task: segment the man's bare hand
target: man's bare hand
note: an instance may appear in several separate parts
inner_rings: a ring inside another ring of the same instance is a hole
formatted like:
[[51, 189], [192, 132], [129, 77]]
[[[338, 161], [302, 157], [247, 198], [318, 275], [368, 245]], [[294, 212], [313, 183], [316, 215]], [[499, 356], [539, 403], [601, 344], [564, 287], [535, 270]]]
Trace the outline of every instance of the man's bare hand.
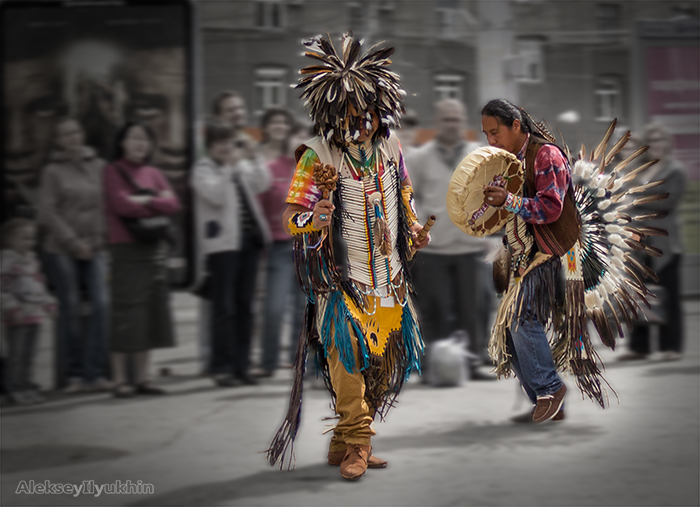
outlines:
[[412, 249], [415, 251], [419, 250], [423, 248], [429, 244], [431, 239], [429, 234], [420, 242], [418, 242], [418, 235], [423, 228], [421, 224], [417, 223], [409, 227], [412, 235]]
[[335, 207], [330, 201], [326, 199], [321, 199], [315, 206], [313, 210], [313, 221], [314, 225], [317, 229], [321, 229], [330, 225], [333, 211]]
[[484, 203], [490, 206], [499, 207], [503, 206], [506, 200], [508, 193], [504, 188], [497, 186], [488, 186], [488, 185], [484, 187]]

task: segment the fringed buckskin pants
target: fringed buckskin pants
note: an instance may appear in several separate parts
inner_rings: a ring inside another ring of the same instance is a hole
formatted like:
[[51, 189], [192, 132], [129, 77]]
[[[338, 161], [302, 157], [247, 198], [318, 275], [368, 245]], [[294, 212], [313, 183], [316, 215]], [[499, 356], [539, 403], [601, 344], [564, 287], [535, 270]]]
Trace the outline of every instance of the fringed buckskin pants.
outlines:
[[329, 350], [328, 363], [332, 386], [336, 395], [336, 412], [340, 418], [334, 430], [334, 434], [331, 440], [330, 451], [337, 452], [345, 449], [346, 444], [370, 445], [371, 439], [376, 433], [372, 427], [373, 411], [365, 399], [365, 382], [363, 374], [359, 372], [360, 360], [358, 353], [357, 339], [353, 335], [352, 346], [356, 365], [353, 373], [348, 373], [345, 367], [339, 358], [338, 351], [333, 343]]

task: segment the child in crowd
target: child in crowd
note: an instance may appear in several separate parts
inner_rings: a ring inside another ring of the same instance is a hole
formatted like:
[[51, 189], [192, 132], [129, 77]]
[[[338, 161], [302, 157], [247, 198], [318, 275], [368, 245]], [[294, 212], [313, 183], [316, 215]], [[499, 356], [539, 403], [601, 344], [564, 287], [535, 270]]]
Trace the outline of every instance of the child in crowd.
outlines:
[[36, 226], [33, 221], [22, 218], [13, 218], [2, 225], [2, 249], [0, 253], [1, 314], [6, 338], [6, 356], [7, 360], [5, 376], [6, 389], [11, 402], [22, 405], [45, 401], [36, 390], [31, 378], [31, 371], [41, 322], [56, 313], [56, 300], [49, 294], [34, 250], [36, 243]]

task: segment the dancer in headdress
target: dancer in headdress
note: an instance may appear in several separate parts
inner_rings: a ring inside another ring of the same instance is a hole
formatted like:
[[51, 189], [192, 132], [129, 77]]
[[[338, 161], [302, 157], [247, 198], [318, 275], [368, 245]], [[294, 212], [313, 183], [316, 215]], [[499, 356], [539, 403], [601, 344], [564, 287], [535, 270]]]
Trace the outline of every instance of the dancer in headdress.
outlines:
[[[572, 172], [568, 147], [560, 148], [543, 123], [537, 123], [521, 108], [501, 98], [486, 104], [482, 111], [482, 128], [491, 147], [476, 150], [459, 165], [466, 167], [477, 160], [476, 169], [490, 158], [502, 159], [507, 171], [468, 189], [458, 184], [462, 171], [456, 170], [448, 197], [448, 210], [453, 221], [466, 232], [476, 235], [490, 234], [505, 226], [504, 246], [494, 264], [494, 282], [502, 298], [488, 349], [500, 376], [516, 375], [533, 404], [532, 421], [539, 422], [564, 419], [563, 403], [567, 389], [557, 371], [573, 373], [580, 390], [604, 408], [608, 402], [599, 360], [588, 333], [587, 319], [591, 318], [604, 344], [614, 349], [616, 335], [624, 336], [618, 315], [624, 316], [629, 326], [652, 295], [642, 278], [654, 279], [657, 275], [629, 255], [629, 250], [645, 251], [652, 255], [661, 255], [658, 250], [644, 244], [644, 236], [667, 234], [663, 229], [635, 225], [634, 221], [653, 217], [631, 217], [623, 211], [644, 201], [665, 199], [668, 193], [634, 198], [634, 194], [662, 183], [655, 182], [632, 188], [623, 185], [657, 161], [652, 161], [624, 175], [620, 172], [634, 159], [646, 151], [644, 146], [606, 173], [606, 168], [631, 136], [629, 131], [606, 153], [616, 122], [611, 124], [602, 141], [586, 161], [583, 146]], [[475, 211], [460, 207], [458, 202], [470, 189], [482, 207]]]
[[414, 213], [412, 185], [403, 160], [400, 144], [393, 132], [405, 112], [399, 76], [388, 69], [393, 48], [372, 48], [360, 56], [362, 42], [346, 33], [337, 52], [331, 40], [318, 36], [305, 42], [307, 56], [317, 61], [302, 70], [298, 87], [304, 90], [301, 96], [314, 122], [317, 136], [296, 149], [297, 168], [287, 198], [288, 207], [283, 218], [285, 229], [295, 237], [294, 253], [298, 279], [307, 296], [304, 335], [297, 350], [294, 381], [288, 414], [267, 452], [270, 465], [293, 462], [293, 442], [299, 426], [303, 377], [308, 347], [313, 353], [317, 371], [323, 378], [332, 397], [332, 405], [339, 418], [330, 443], [328, 464], [339, 465], [342, 478], [357, 479], [369, 468], [383, 468], [387, 463], [372, 455], [371, 437], [376, 433], [371, 425], [377, 414], [383, 419], [412, 370], [419, 370], [423, 346], [413, 303], [408, 263], [414, 252], [429, 243]]

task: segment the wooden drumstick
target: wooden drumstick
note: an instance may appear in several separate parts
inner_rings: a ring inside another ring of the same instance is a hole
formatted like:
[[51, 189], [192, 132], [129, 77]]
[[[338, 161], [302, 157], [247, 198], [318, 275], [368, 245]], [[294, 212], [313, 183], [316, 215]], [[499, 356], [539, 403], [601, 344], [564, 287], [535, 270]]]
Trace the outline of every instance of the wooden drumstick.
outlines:
[[417, 243], [424, 241], [435, 222], [436, 222], [437, 218], [435, 215], [430, 215], [423, 228], [419, 231], [417, 239]]
[[[422, 229], [418, 233], [417, 237], [414, 243], [420, 243], [424, 241], [435, 222], [436, 222], [437, 218], [435, 215], [430, 215], [428, 219]], [[412, 247], [409, 254], [409, 259], [412, 259], [414, 255], [417, 250]]]

